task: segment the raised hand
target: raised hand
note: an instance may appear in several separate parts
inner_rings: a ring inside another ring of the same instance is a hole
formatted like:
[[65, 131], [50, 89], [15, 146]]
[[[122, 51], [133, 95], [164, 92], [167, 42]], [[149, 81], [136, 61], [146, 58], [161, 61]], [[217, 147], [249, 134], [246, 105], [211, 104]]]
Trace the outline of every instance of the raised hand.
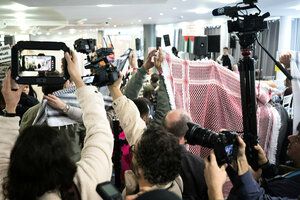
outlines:
[[[12, 85], [16, 85], [14, 80], [11, 79], [11, 70], [9, 70], [6, 76], [3, 80], [2, 90], [1, 91], [3, 95], [6, 105], [6, 107], [5, 108], [7, 113], [16, 113], [16, 108], [20, 99], [21, 94], [23, 90], [25, 87], [25, 85], [23, 85], [18, 88], [12, 88]], [[17, 91], [12, 91], [12, 89], [16, 90]]]
[[85, 85], [81, 78], [80, 72], [79, 71], [78, 62], [76, 54], [72, 49], [71, 51], [72, 55], [72, 59], [69, 54], [70, 53], [65, 52], [65, 57], [67, 61], [67, 65], [68, 71], [72, 80], [73, 80], [77, 88], [79, 88]]

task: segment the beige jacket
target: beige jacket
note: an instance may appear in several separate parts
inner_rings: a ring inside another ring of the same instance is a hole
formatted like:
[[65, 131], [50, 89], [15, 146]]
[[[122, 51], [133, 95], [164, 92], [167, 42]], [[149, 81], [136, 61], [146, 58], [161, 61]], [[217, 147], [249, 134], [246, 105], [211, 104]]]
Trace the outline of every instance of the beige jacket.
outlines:
[[[125, 96], [120, 97], [113, 102], [112, 105], [120, 121], [120, 124], [124, 131], [127, 140], [130, 145], [136, 144], [146, 128], [147, 128], [145, 123], [140, 117], [139, 111], [134, 103]], [[159, 189], [157, 188], [164, 189], [169, 188], [169, 191], [173, 192], [182, 198], [183, 184], [182, 180], [179, 175], [174, 181], [165, 185], [156, 185], [151, 188], [155, 189]], [[125, 172], [125, 191], [123, 191], [123, 196], [129, 195], [133, 193], [137, 187], [137, 183], [134, 176], [133, 172], [130, 170]]]
[[[95, 87], [89, 86], [85, 86], [77, 89], [76, 94], [80, 105], [83, 111], [83, 120], [86, 127], [87, 131], [84, 143], [84, 147], [81, 154], [81, 160], [75, 164], [77, 164], [77, 171], [74, 178], [74, 181], [81, 195], [81, 200], [94, 200], [101, 199], [96, 191], [96, 184], [111, 180], [112, 168], [111, 158], [113, 149], [113, 138], [108, 120], [107, 119], [102, 96]], [[2, 185], [3, 177], [6, 177], [9, 164], [10, 153], [17, 138], [19, 133], [19, 117], [9, 118], [0, 116], [0, 200], [3, 200], [2, 191]], [[38, 198], [42, 200], [61, 200], [60, 195], [58, 191], [51, 191]]]

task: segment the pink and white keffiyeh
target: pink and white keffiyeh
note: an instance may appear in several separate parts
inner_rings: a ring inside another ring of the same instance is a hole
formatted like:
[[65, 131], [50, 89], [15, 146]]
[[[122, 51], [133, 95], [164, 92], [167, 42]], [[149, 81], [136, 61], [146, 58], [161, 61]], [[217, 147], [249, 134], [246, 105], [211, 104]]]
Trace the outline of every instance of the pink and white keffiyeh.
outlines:
[[[226, 129], [238, 132], [243, 131], [242, 110], [241, 104], [240, 85], [239, 75], [225, 68], [213, 61], [188, 61], [182, 60], [170, 54], [164, 53], [164, 60], [162, 64], [167, 90], [170, 98], [170, 102], [172, 109], [182, 109], [189, 112], [194, 122], [199, 124], [203, 127], [217, 132], [221, 129]], [[257, 93], [258, 107], [257, 111], [258, 131], [258, 135], [261, 139], [260, 144], [266, 152], [271, 162], [275, 162], [275, 156], [280, 125], [280, 117], [278, 113], [268, 102], [270, 99], [269, 95], [264, 90], [260, 90]], [[198, 146], [189, 146], [189, 151], [202, 157], [206, 157], [209, 153], [208, 149]]]

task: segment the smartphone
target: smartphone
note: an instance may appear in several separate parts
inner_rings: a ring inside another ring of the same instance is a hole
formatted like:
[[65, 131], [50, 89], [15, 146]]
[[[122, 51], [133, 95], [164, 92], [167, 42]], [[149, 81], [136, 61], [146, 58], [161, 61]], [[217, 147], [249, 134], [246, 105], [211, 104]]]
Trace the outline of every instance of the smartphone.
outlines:
[[81, 77], [84, 83], [88, 85], [91, 85], [92, 84], [94, 80], [94, 76], [83, 76]]
[[156, 37], [156, 48], [158, 51], [159, 47], [161, 47], [161, 37]]
[[26, 71], [55, 71], [55, 56], [50, 56], [46, 55], [40, 56], [42, 55], [24, 55], [22, 58], [22, 62], [23, 70]]
[[120, 192], [116, 189], [114, 185], [113, 185], [109, 182], [103, 182], [105, 183], [98, 184], [96, 188], [97, 193], [100, 195], [103, 200], [123, 200], [123, 198]]

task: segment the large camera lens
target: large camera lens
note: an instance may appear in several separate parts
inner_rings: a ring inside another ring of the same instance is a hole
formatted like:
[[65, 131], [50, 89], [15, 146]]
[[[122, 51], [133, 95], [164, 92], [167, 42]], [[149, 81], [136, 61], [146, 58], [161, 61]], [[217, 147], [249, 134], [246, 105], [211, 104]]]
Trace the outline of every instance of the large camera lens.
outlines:
[[214, 145], [217, 141], [219, 137], [218, 138], [218, 134], [207, 129], [202, 128], [200, 125], [192, 123], [188, 123], [189, 130], [187, 132], [185, 137], [188, 143], [188, 144], [195, 145], [200, 145], [209, 148], [214, 148]]

